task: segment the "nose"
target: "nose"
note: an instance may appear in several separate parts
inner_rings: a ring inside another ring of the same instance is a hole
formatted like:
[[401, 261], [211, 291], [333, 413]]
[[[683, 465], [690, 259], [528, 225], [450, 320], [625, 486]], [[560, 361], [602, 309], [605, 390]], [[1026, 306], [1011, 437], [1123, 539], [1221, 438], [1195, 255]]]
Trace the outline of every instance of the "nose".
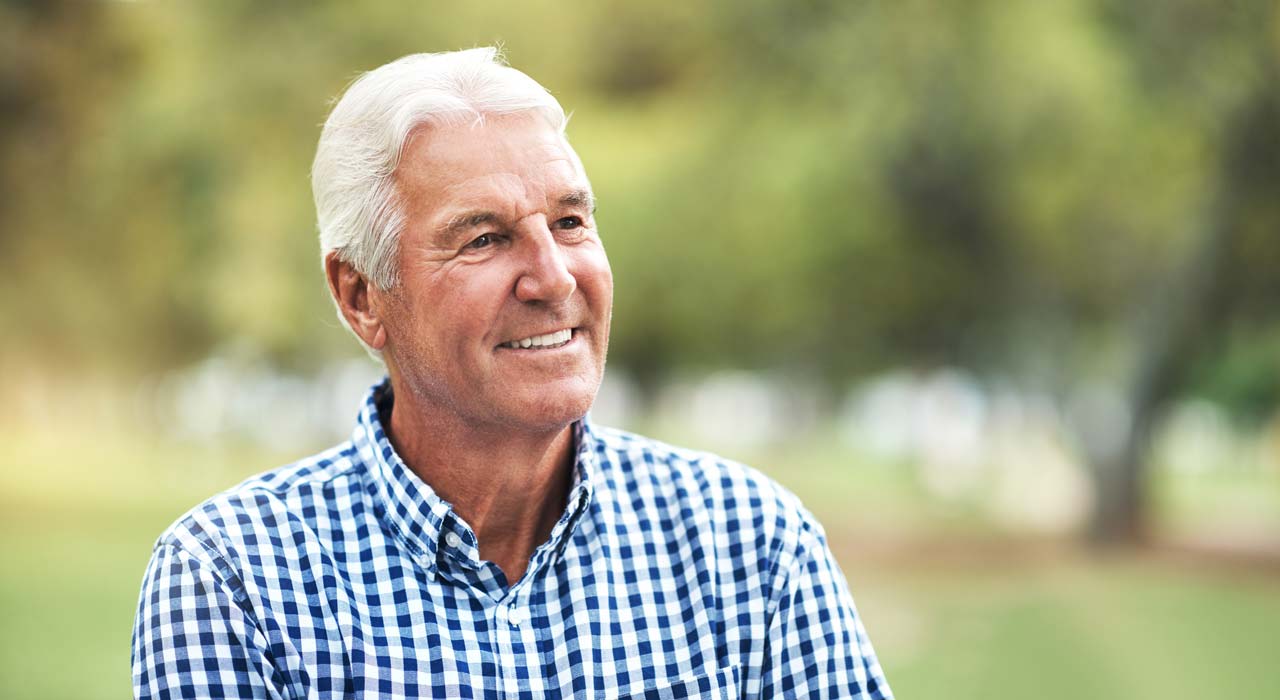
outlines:
[[566, 301], [576, 289], [576, 280], [568, 266], [568, 261], [564, 250], [544, 221], [540, 221], [530, 227], [529, 234], [521, 238], [525, 249], [524, 269], [516, 284], [515, 293], [518, 300], [528, 303], [538, 302], [557, 303]]

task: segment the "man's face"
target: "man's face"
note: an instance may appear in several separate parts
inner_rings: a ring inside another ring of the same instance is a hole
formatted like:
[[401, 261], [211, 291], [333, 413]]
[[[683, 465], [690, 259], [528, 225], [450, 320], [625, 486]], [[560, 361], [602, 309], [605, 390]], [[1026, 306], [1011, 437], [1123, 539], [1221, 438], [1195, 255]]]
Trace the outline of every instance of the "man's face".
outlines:
[[604, 369], [612, 302], [612, 275], [605, 252], [595, 227], [591, 190], [580, 161], [565, 139], [539, 119], [528, 116], [506, 116], [489, 119], [484, 125], [422, 129], [409, 141], [396, 173], [398, 194], [408, 221], [399, 248], [400, 285], [385, 293], [373, 293], [387, 334], [384, 356], [400, 391], [411, 391], [415, 406], [439, 417], [454, 416], [468, 427], [547, 431], [562, 427], [586, 414], [597, 393]]

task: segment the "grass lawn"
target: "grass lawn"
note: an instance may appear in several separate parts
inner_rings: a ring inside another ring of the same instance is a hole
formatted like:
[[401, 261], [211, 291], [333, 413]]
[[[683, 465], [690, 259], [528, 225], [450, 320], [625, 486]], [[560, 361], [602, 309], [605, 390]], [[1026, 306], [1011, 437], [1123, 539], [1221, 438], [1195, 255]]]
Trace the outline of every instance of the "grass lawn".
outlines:
[[[900, 698], [1064, 698], [1280, 698], [1280, 572], [1259, 567], [1225, 567], [1193, 558], [1149, 553], [1101, 556], [1060, 544], [1004, 539], [970, 527], [955, 537], [945, 517], [916, 519], [899, 527], [881, 516], [896, 509], [928, 511], [906, 483], [882, 471], [806, 467], [778, 475], [818, 511], [827, 528], [891, 683]], [[211, 493], [280, 460], [250, 451], [210, 450], [125, 440], [104, 444], [99, 440], [0, 436], [0, 541], [0, 614], [0, 699], [116, 698], [129, 696], [129, 639], [141, 575], [156, 535], [183, 510]], [[881, 495], [875, 508], [840, 507], [868, 501], [871, 493]]]
[[848, 571], [862, 613], [896, 693], [903, 698], [1064, 698], [1280, 698], [1280, 670], [1275, 653], [1280, 647], [1280, 576], [1275, 572], [1213, 571], [1190, 562], [1153, 555], [1102, 557], [1082, 552], [1032, 555], [1019, 554], [1020, 545], [1002, 553], [983, 546], [973, 555], [959, 545], [936, 561], [845, 554], [840, 558]]

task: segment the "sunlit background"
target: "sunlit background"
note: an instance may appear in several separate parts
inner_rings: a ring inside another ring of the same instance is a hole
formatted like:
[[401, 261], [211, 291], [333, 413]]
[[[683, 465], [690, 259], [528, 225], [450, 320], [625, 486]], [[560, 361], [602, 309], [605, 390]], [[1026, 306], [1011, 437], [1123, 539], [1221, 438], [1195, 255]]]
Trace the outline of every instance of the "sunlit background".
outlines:
[[1272, 0], [819, 1], [419, 3], [103, 2], [57, 0], [0, 3], [0, 591], [0, 698], [109, 698], [129, 695], [129, 637], [143, 568], [160, 530], [208, 495], [344, 438], [377, 368], [337, 324], [321, 279], [308, 172], [329, 101], [357, 74], [404, 54], [501, 43], [511, 63], [547, 85], [574, 114], [568, 131], [593, 180], [616, 283], [613, 345], [596, 419], [752, 463], [796, 492], [824, 523], [895, 692], [905, 698], [1280, 698], [1280, 8]]

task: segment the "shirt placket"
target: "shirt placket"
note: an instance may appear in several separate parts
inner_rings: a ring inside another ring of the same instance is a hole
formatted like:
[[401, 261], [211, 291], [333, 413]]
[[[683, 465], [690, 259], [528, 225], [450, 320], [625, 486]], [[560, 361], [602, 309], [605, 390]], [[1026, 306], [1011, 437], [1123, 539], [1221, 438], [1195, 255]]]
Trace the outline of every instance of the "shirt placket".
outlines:
[[511, 592], [498, 600], [492, 611], [493, 619], [491, 628], [495, 634], [494, 645], [498, 651], [499, 661], [498, 665], [500, 676], [499, 683], [504, 697], [513, 700], [520, 697], [522, 688], [530, 688], [527, 650], [525, 645], [523, 629], [528, 627], [528, 621], [518, 601], [518, 596]]
[[485, 680], [485, 697], [534, 698], [543, 696], [550, 681], [544, 677], [539, 648], [543, 639], [531, 621], [533, 610], [531, 600], [536, 597], [537, 580], [560, 554], [566, 531], [570, 531], [587, 498], [581, 489], [576, 489], [570, 512], [553, 532], [552, 542], [535, 553], [524, 576], [516, 586], [504, 590], [496, 563], [480, 562], [478, 550], [473, 549], [474, 536], [450, 516], [442, 518], [442, 563], [482, 600], [485, 618], [487, 653], [493, 661], [494, 674]]

